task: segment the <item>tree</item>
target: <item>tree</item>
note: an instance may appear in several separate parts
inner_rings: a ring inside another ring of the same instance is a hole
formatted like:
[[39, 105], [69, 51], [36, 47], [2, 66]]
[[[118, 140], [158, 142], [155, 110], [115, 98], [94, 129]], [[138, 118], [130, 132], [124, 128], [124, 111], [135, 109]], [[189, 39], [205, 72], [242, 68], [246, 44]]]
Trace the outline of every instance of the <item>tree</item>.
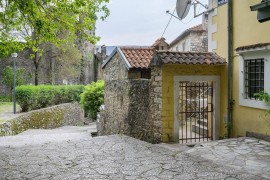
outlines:
[[105, 3], [109, 3], [109, 0], [25, 0], [21, 1], [7, 0], [2, 0], [0, 3], [1, 12], [0, 13], [1, 32], [0, 42], [1, 40], [0, 51], [6, 56], [15, 51], [21, 51], [26, 48], [28, 48], [32, 51], [31, 55], [35, 68], [35, 85], [38, 85], [38, 70], [42, 57], [46, 43], [51, 43], [59, 47], [63, 44], [67, 44], [70, 43], [75, 44], [76, 38], [87, 40], [94, 44], [100, 39], [89, 32], [95, 29], [95, 23], [98, 18], [96, 14], [100, 14], [100, 19], [104, 20], [109, 15], [109, 11]]
[[[14, 74], [13, 69], [9, 66], [7, 66], [3, 71], [2, 77], [3, 79], [3, 84], [5, 84], [10, 90], [10, 99], [12, 102], [12, 92], [14, 84]], [[18, 86], [26, 84], [26, 80], [24, 79], [28, 79], [26, 77], [26, 70], [23, 68], [18, 68], [16, 71], [16, 86]]]

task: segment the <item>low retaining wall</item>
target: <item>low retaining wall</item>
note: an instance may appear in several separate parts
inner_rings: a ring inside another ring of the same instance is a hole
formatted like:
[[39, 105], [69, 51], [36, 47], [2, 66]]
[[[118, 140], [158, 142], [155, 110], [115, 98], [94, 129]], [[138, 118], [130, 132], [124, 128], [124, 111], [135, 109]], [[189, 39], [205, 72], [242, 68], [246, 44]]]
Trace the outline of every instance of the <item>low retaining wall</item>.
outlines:
[[270, 135], [268, 135], [252, 132], [248, 132], [247, 130], [246, 135], [248, 137], [252, 137], [263, 140], [270, 142]]
[[15, 135], [20, 133], [29, 129], [45, 129], [56, 128], [65, 125], [70, 125], [74, 126], [83, 125], [84, 123], [84, 112], [80, 105], [77, 103], [66, 103], [68, 104], [63, 104], [46, 108], [25, 113], [13, 119], [7, 121], [2, 124], [0, 124], [0, 136], [6, 136]]

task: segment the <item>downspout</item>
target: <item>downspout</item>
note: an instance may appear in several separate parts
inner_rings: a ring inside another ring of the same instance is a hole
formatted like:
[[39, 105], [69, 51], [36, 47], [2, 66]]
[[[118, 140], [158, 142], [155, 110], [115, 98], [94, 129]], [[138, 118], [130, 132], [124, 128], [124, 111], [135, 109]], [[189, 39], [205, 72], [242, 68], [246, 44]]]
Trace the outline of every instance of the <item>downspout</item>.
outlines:
[[232, 0], [228, 0], [228, 7], [227, 11], [228, 19], [228, 105], [228, 113], [227, 115], [228, 119], [227, 130], [228, 138], [231, 138], [232, 136], [232, 129], [233, 125], [232, 116], [233, 107], [232, 90], [232, 63], [233, 57], [232, 52], [233, 44], [233, 14], [232, 10], [233, 2]]

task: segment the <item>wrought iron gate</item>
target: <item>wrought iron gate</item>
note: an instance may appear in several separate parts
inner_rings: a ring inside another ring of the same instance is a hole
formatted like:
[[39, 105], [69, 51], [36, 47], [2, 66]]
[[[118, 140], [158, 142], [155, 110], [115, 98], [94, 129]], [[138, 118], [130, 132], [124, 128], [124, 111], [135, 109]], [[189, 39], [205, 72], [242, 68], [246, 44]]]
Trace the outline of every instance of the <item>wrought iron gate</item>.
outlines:
[[213, 82], [180, 82], [179, 103], [179, 137], [180, 143], [198, 142], [207, 141], [212, 139], [213, 112]]

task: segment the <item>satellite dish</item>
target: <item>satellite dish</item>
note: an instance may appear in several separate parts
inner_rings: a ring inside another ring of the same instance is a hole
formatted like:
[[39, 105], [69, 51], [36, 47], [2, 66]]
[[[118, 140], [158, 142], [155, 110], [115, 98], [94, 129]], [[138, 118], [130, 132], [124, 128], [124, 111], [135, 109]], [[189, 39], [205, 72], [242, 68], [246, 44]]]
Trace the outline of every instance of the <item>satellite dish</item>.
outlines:
[[177, 0], [176, 8], [177, 14], [180, 19], [180, 20], [184, 19], [187, 15], [190, 9], [191, 5], [191, 0]]

